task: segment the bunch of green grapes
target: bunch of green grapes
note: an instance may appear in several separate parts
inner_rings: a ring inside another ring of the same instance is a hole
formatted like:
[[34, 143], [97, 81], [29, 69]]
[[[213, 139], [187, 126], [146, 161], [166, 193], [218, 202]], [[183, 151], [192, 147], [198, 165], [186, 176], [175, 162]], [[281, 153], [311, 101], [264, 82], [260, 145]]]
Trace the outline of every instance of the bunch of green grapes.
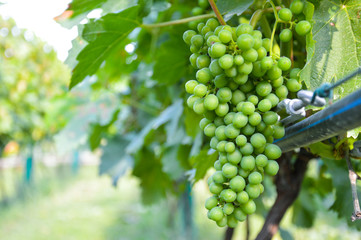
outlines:
[[205, 23], [198, 23], [196, 30], [187, 30], [183, 36], [184, 41], [190, 46], [191, 55], [190, 60], [191, 65], [198, 70], [196, 74], [196, 79], [187, 81], [185, 85], [186, 92], [192, 95], [187, 99], [187, 104], [195, 113], [205, 116], [198, 125], [210, 139], [210, 147], [219, 153], [219, 157], [214, 166], [216, 171], [208, 180], [209, 190], [214, 195], [206, 200], [205, 206], [208, 210], [208, 217], [216, 222], [218, 226], [224, 226], [235, 227], [239, 221], [244, 221], [246, 217], [256, 211], [255, 199], [264, 191], [263, 181], [265, 174], [275, 176], [280, 168], [276, 161], [281, 155], [281, 149], [273, 143], [274, 139], [282, 138], [285, 133], [284, 127], [279, 123], [279, 116], [274, 110], [278, 103], [287, 97], [289, 92], [297, 92], [302, 86], [297, 77], [299, 69], [291, 69], [291, 60], [286, 57], [268, 56], [272, 45], [270, 39], [262, 37], [262, 33], [247, 24], [241, 24], [237, 27], [232, 27], [227, 25], [221, 26], [216, 19], [211, 18]]

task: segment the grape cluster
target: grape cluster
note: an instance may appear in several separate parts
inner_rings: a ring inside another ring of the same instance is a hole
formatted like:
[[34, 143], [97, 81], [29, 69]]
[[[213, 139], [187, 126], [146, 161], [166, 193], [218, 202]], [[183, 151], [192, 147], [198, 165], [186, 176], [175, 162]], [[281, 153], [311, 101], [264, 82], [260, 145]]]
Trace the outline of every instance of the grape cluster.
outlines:
[[[284, 136], [284, 127], [279, 124], [279, 115], [273, 110], [279, 102], [287, 97], [288, 93], [300, 90], [302, 86], [297, 77], [299, 69], [291, 69], [291, 60], [286, 57], [276, 57], [268, 56], [271, 48], [271, 41], [267, 38], [262, 38], [262, 33], [247, 24], [240, 24], [237, 28], [226, 25], [220, 26], [217, 20], [212, 18], [205, 23], [198, 23], [196, 30], [187, 30], [183, 36], [184, 41], [190, 46], [191, 55], [190, 60], [191, 65], [198, 70], [196, 74], [196, 79], [187, 81], [185, 85], [186, 92], [192, 95], [187, 100], [187, 105], [196, 113], [204, 116], [199, 125], [205, 135], [211, 138], [209, 146], [219, 152], [219, 159], [213, 164], [216, 171], [208, 180], [210, 192], [214, 195], [206, 200], [205, 206], [208, 210], [208, 217], [216, 222], [220, 226], [235, 227], [238, 221], [244, 221], [246, 216], [255, 212], [256, 206], [254, 201], [264, 190], [262, 183], [265, 174], [273, 176], [277, 174], [279, 166], [275, 160], [281, 156], [281, 149], [272, 142]], [[289, 73], [290, 77], [286, 78]]]

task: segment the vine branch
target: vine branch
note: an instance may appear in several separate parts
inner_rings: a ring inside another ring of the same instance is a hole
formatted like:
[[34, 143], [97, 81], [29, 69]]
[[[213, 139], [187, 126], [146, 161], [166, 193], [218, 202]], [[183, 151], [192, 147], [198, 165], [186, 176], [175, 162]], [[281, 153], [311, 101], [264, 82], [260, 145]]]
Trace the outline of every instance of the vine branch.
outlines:
[[219, 10], [214, 1], [215, 0], [208, 0], [209, 3], [216, 16], [219, 21], [221, 25], [226, 25], [226, 23], [221, 14]]
[[351, 186], [352, 195], [353, 205], [354, 211], [351, 216], [351, 221], [353, 222], [361, 219], [361, 213], [359, 201], [357, 191], [357, 179], [359, 179], [359, 177], [353, 168], [350, 159], [349, 149], [348, 146], [345, 152], [345, 158], [347, 163], [349, 174], [349, 178]]

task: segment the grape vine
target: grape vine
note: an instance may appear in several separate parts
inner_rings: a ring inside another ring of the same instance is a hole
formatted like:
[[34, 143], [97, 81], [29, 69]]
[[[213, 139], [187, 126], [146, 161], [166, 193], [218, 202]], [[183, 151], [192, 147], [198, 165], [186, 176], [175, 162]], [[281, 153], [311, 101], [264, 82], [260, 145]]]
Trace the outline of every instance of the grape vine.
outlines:
[[210, 219], [216, 221], [217, 225], [221, 227], [227, 226], [234, 228], [238, 223], [246, 220], [247, 216], [256, 211], [256, 205], [254, 201], [265, 190], [262, 184], [265, 174], [272, 176], [277, 174], [279, 166], [276, 160], [282, 155], [281, 149], [273, 143], [274, 139], [282, 138], [285, 133], [284, 127], [279, 122], [280, 117], [275, 110], [278, 103], [302, 88], [302, 82], [299, 76], [300, 68], [291, 68], [292, 62], [288, 56], [281, 56], [279, 49], [275, 48], [273, 44], [276, 31], [279, 23], [286, 27], [279, 34], [280, 42], [291, 42], [293, 35], [293, 30], [300, 36], [307, 35], [311, 30], [311, 23], [305, 20], [302, 14], [304, 5], [301, 0], [292, 1], [290, 8], [276, 8], [274, 4], [270, 2], [275, 12], [275, 21], [271, 38], [263, 38], [262, 29], [254, 29], [251, 24], [243, 23], [235, 27], [228, 25], [220, 25], [218, 19], [210, 18], [205, 22], [200, 20], [189, 25], [191, 29], [183, 33], [183, 41], [188, 44], [191, 52], [190, 63], [197, 71], [194, 79], [186, 82], [185, 89], [190, 95], [187, 100], [187, 105], [196, 113], [205, 117], [198, 123], [206, 136], [210, 138], [210, 147], [219, 153], [219, 159], [214, 163], [215, 172], [208, 180], [209, 191], [214, 195], [206, 200], [205, 205]]

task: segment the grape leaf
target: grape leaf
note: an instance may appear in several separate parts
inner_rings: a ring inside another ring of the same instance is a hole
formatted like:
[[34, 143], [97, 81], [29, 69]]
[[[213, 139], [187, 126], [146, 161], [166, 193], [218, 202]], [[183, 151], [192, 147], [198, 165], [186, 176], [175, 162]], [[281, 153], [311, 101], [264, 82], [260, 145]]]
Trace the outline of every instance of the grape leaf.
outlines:
[[212, 167], [218, 156], [218, 155], [217, 151], [211, 150], [208, 148], [203, 148], [199, 154], [193, 157], [192, 157], [190, 161], [194, 163], [195, 172], [194, 179], [195, 182], [203, 178], [208, 170], [208, 169]]
[[128, 35], [131, 32], [140, 25], [137, 15], [138, 11], [138, 7], [132, 7], [115, 14], [108, 14], [96, 21], [93, 21], [85, 25], [82, 36], [89, 44], [84, 48], [82, 50], [77, 57], [78, 63], [73, 70], [71, 81], [69, 88], [72, 88], [83, 80], [87, 76], [93, 75], [98, 69], [103, 62], [109, 55], [112, 52], [116, 50], [119, 45]]
[[[306, 44], [308, 58], [305, 66], [301, 73], [301, 77], [305, 82], [308, 88], [313, 90], [318, 87], [323, 83], [333, 83], [354, 70], [361, 65], [361, 42], [356, 40], [361, 38], [361, 24], [359, 12], [359, 5], [357, 1], [349, 1], [345, 4], [339, 0], [326, 0], [320, 2], [319, 6], [315, 8], [313, 18], [314, 23], [312, 31], [313, 39], [307, 39], [307, 46]], [[361, 85], [360, 76], [343, 84], [334, 90], [334, 99], [343, 97], [351, 93]]]
[[184, 170], [180, 164], [180, 163], [177, 156], [178, 154], [178, 150], [181, 145], [176, 145], [169, 147], [165, 150], [163, 154], [162, 161], [163, 169], [162, 167], [163, 172], [167, 173], [169, 177], [173, 180], [179, 180], [183, 174]]
[[223, 16], [224, 20], [227, 21], [234, 15], [235, 15], [239, 16], [253, 4], [253, 0], [218, 0], [216, 4], [218, 8]]

